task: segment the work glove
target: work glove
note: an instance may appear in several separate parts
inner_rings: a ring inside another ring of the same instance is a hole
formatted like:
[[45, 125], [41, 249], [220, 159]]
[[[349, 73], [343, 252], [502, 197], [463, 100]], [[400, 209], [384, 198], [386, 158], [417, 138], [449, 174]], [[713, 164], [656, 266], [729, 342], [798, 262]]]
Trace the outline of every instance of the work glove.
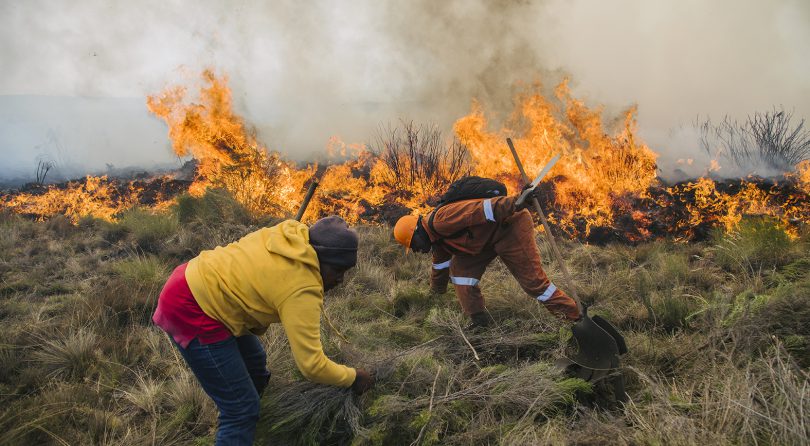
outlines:
[[537, 187], [532, 188], [531, 185], [526, 185], [523, 189], [521, 193], [518, 197], [515, 202], [515, 210], [518, 211], [525, 209], [532, 205], [533, 205], [533, 200], [537, 195]]
[[355, 394], [361, 395], [375, 386], [376, 381], [375, 376], [363, 369], [356, 369], [356, 377], [354, 382], [351, 387]]

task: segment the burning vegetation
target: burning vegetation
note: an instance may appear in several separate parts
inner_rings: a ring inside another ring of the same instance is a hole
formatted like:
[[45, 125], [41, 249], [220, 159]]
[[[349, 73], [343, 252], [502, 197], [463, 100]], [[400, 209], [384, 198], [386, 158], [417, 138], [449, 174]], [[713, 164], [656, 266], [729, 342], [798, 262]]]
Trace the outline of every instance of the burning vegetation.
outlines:
[[190, 182], [166, 176], [126, 181], [100, 176], [88, 176], [83, 179], [55, 185], [46, 186], [39, 184], [31, 184], [18, 191], [4, 194], [0, 192], [0, 204], [16, 213], [32, 217], [38, 220], [45, 220], [58, 215], [64, 215], [75, 224], [84, 217], [94, 217], [112, 222], [122, 211], [137, 206], [142, 206], [160, 210], [172, 204], [173, 197], [188, 189]]
[[[0, 195], [0, 204], [12, 211], [42, 219], [65, 213], [74, 223], [86, 215], [111, 220], [124, 209], [135, 206], [165, 209], [181, 191], [200, 197], [209, 188], [225, 189], [254, 215], [280, 217], [294, 216], [310, 180], [317, 175], [321, 184], [304, 219], [310, 221], [328, 214], [339, 214], [351, 223], [388, 223], [406, 213], [426, 213], [449, 184], [467, 173], [499, 179], [514, 193], [522, 185], [504, 139], [511, 136], [529, 173], [537, 171], [556, 153], [563, 155], [545, 183], [541, 200], [552, 225], [569, 237], [594, 242], [620, 241], [637, 242], [666, 237], [678, 239], [702, 239], [713, 228], [733, 229], [745, 215], [764, 215], [777, 221], [791, 235], [800, 225], [810, 222], [810, 162], [803, 160], [794, 165], [792, 171], [775, 180], [755, 177], [721, 181], [706, 177], [668, 187], [657, 177], [656, 154], [636, 136], [635, 107], [627, 109], [618, 123], [605, 124], [601, 109], [590, 108], [572, 96], [566, 81], [557, 86], [552, 95], [541, 95], [539, 86], [517, 98], [518, 105], [502, 129], [490, 130], [482, 105], [474, 103], [471, 113], [455, 122], [453, 139], [447, 141], [438, 129], [403, 123], [400, 127], [381, 130], [374, 144], [349, 147], [337, 140], [330, 142], [346, 160], [325, 165], [298, 166], [259, 143], [255, 134], [233, 110], [227, 79], [209, 70], [203, 73], [204, 84], [196, 98], [190, 98], [185, 87], [173, 87], [147, 100], [148, 109], [167, 123], [175, 154], [193, 157], [197, 164], [193, 183], [164, 177], [127, 182], [90, 176], [80, 181], [45, 187], [37, 186]], [[770, 119], [784, 128], [784, 119]], [[771, 121], [759, 119], [755, 122], [764, 125]]]
[[[193, 171], [183, 179], [166, 176], [128, 180], [94, 177], [58, 185], [33, 184], [1, 196], [0, 245], [0, 401], [0, 444], [211, 444], [216, 428], [216, 408], [162, 333], [151, 322], [158, 295], [172, 267], [295, 213], [312, 177], [321, 183], [304, 219], [309, 221], [334, 212], [359, 226], [359, 262], [323, 304], [329, 320], [321, 339], [330, 359], [376, 371], [378, 386], [359, 398], [347, 390], [302, 381], [281, 326], [274, 326], [261, 338], [273, 376], [262, 403], [256, 443], [390, 445], [427, 444], [805, 444], [809, 433], [810, 299], [810, 161], [804, 160], [779, 179], [751, 178], [719, 181], [706, 177], [669, 186], [656, 177], [656, 154], [635, 136], [635, 109], [628, 109], [614, 126], [603, 122], [602, 111], [586, 108], [562, 83], [553, 96], [526, 93], [503, 129], [491, 131], [481, 105], [457, 122], [449, 142], [437, 129], [406, 123], [382, 130], [369, 146], [349, 146], [335, 139], [329, 148], [344, 161], [299, 167], [263, 146], [233, 110], [225, 79], [206, 72], [198, 100], [179, 87], [149, 99], [150, 109], [168, 123], [176, 154], [194, 156]], [[624, 369], [629, 403], [616, 402], [603, 385], [561, 375], [553, 366], [568, 344], [568, 329], [524, 293], [503, 262], [494, 262], [481, 286], [495, 324], [491, 330], [468, 333], [454, 293], [428, 293], [429, 257], [404, 254], [383, 224], [411, 212], [425, 213], [451, 182], [469, 173], [496, 178], [514, 192], [521, 186], [505, 138], [511, 136], [528, 171], [536, 172], [556, 153], [563, 155], [542, 188], [541, 201], [557, 231], [592, 244], [564, 240], [561, 247], [583, 302], [624, 332], [630, 351]]]

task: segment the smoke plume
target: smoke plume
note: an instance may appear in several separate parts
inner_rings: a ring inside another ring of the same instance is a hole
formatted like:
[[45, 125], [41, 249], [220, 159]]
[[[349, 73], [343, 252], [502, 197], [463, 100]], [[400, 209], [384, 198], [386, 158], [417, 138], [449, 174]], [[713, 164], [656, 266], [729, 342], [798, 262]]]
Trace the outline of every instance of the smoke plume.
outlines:
[[538, 80], [549, 86], [570, 75], [574, 94], [591, 105], [603, 103], [607, 114], [638, 103], [640, 135], [658, 152], [662, 171], [677, 168], [679, 159], [705, 159], [689, 125], [698, 115], [741, 118], [753, 112], [779, 106], [810, 118], [810, 3], [802, 0], [743, 0], [646, 2], [642, 0], [600, 1], [497, 1], [477, 0], [392, 2], [371, 0], [298, 2], [290, 0], [225, 2], [105, 1], [56, 2], [49, 1], [0, 2], [0, 159], [0, 177], [33, 174], [38, 159], [50, 158], [66, 169], [96, 171], [115, 166], [179, 163], [169, 148], [164, 124], [147, 113], [144, 98], [171, 84], [194, 85], [204, 67], [229, 75], [237, 111], [256, 127], [263, 142], [293, 159], [308, 159], [321, 152], [333, 134], [348, 142], [371, 142], [378, 127], [401, 119], [435, 123], [449, 134], [453, 121], [469, 112], [471, 100], [476, 97], [496, 123], [511, 111], [514, 94]]

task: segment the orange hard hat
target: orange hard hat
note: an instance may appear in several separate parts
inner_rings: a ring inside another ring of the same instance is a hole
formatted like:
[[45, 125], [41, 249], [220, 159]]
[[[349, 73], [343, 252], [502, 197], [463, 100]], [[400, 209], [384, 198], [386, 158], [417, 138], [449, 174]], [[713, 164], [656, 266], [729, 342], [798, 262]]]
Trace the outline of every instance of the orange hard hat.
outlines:
[[411, 241], [417, 227], [418, 217], [413, 215], [407, 215], [400, 218], [397, 222], [394, 228], [394, 238], [408, 250], [410, 247]]

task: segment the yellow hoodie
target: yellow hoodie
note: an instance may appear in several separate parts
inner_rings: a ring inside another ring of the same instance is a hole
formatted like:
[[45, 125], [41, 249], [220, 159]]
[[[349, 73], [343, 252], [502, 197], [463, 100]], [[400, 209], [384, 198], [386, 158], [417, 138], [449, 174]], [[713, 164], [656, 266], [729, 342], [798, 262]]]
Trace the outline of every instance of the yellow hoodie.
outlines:
[[309, 228], [298, 221], [289, 220], [272, 227], [258, 230], [229, 245], [202, 252], [188, 263], [185, 276], [194, 298], [207, 315], [223, 323], [235, 336], [264, 333], [270, 323], [281, 322], [289, 340], [293, 356], [300, 371], [308, 379], [318, 383], [347, 387], [351, 386], [356, 376], [355, 369], [340, 365], [328, 359], [324, 354], [320, 338], [320, 322], [323, 305], [323, 286], [317, 254], [309, 243]]

